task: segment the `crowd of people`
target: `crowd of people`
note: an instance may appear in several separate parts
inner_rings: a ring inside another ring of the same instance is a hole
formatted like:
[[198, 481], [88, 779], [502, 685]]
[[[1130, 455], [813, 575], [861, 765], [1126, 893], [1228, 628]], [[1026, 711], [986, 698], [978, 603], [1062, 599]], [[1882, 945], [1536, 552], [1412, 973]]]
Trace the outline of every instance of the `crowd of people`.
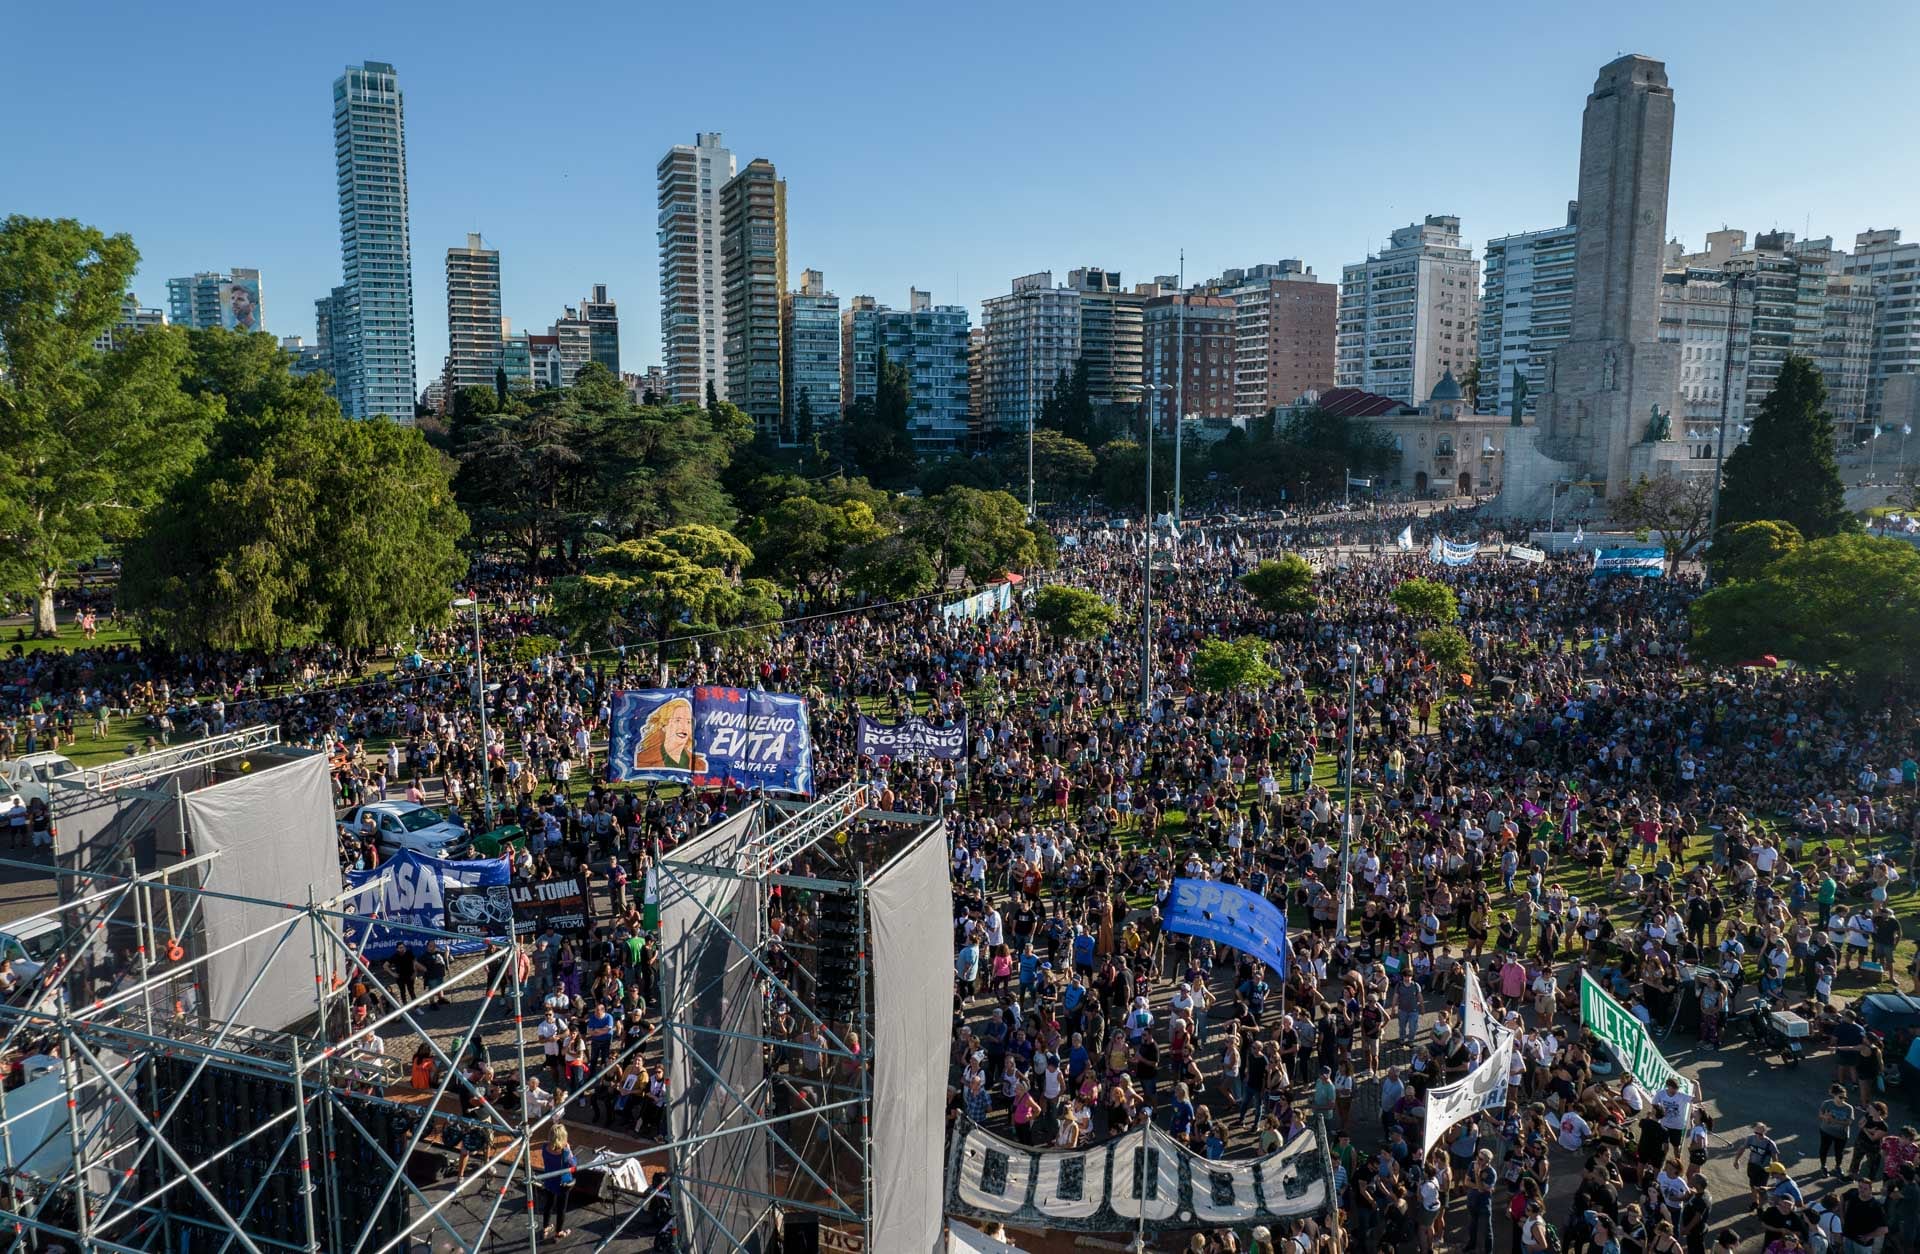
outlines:
[[[1189, 527], [1153, 578], [1150, 678], [1142, 684], [1143, 527], [1067, 518], [1056, 579], [1093, 590], [1120, 612], [1118, 626], [1096, 640], [1055, 637], [1016, 608], [977, 621], [942, 615], [939, 598], [808, 619], [745, 647], [711, 640], [662, 660], [651, 648], [513, 660], [515, 640], [556, 631], [531, 583], [478, 588], [491, 691], [484, 735], [473, 707], [471, 636], [457, 628], [409, 643], [387, 671], [323, 648], [254, 656], [151, 657], [126, 646], [18, 655], [0, 663], [20, 702], [0, 756], [82, 735], [101, 710], [141, 715], [155, 741], [266, 720], [333, 757], [341, 805], [405, 796], [464, 812], [471, 830], [512, 822], [528, 836], [510, 855], [522, 880], [585, 874], [608, 906], [587, 935], [534, 937], [520, 958], [539, 1005], [544, 1075], [504, 1076], [480, 1051], [467, 1089], [530, 1094], [626, 1132], [656, 1135], [666, 1091], [648, 1036], [659, 962], [636, 897], [653, 858], [742, 802], [737, 794], [612, 786], [600, 779], [612, 692], [661, 684], [737, 683], [808, 697], [819, 787], [864, 778], [887, 809], [944, 814], [953, 846], [955, 1001], [949, 1113], [1030, 1146], [1082, 1147], [1151, 1120], [1205, 1158], [1261, 1155], [1326, 1126], [1342, 1222], [1195, 1236], [1195, 1250], [1496, 1247], [1696, 1254], [1732, 1234], [1817, 1252], [1881, 1232], [1920, 1249], [1920, 1193], [1874, 1084], [1891, 1063], [1837, 1004], [1835, 984], [1895, 977], [1895, 897], [1910, 890], [1919, 817], [1914, 710], [1902, 696], [1862, 703], [1834, 677], [1783, 670], [1712, 674], [1689, 660], [1687, 612], [1697, 578], [1595, 580], [1579, 559], [1438, 566], [1396, 544], [1412, 509], [1314, 519], [1220, 518]], [[1590, 973], [1648, 1025], [1665, 1028], [1694, 996], [1706, 1048], [1759, 997], [1797, 1010], [1848, 1059], [1819, 1127], [1852, 1149], [1864, 1192], [1832, 1193], [1826, 1216], [1774, 1186], [1786, 1157], [1752, 1146], [1757, 1220], [1714, 1221], [1702, 1166], [1715, 1141], [1706, 1108], [1620, 1075], [1580, 1027], [1579, 979]], [[1430, 1155], [1419, 1153], [1426, 1094], [1484, 1057], [1449, 1014], [1471, 964], [1520, 1040], [1506, 1108], [1467, 1121]], [[1293, 914], [1292, 963], [1283, 975], [1238, 952], [1161, 927], [1175, 877], [1211, 879], [1265, 895]], [[1432, 665], [1391, 593], [1416, 575], [1450, 584], [1475, 664], [1467, 677]], [[967, 720], [964, 759], [860, 759], [856, 716], [911, 711], [941, 725]], [[1313, 552], [1319, 571], [1312, 614], [1261, 610], [1237, 578], [1280, 550]], [[1218, 637], [1258, 640], [1276, 678], [1252, 691], [1209, 692], [1193, 672], [1200, 643]], [[1497, 540], [1506, 536], [1462, 510], [1417, 518], [1421, 536]], [[777, 925], [803, 938], [815, 922], [804, 903], [780, 900]], [[373, 866], [379, 845], [345, 832], [343, 866]], [[825, 1056], [799, 1048], [776, 1062], [798, 1076]], [[804, 1035], [770, 995], [768, 1021]]]

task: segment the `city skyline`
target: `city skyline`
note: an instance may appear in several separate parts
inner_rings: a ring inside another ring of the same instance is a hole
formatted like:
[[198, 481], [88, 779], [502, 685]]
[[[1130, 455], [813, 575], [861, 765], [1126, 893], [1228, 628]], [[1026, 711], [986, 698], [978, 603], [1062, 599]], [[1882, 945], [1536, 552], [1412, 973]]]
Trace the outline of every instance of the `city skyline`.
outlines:
[[[826, 81], [859, 83], [812, 99], [758, 84], [732, 91], [726, 75], [650, 61], [648, 74], [612, 77], [629, 24], [645, 44], [672, 37], [675, 18], [649, 23], [611, 14], [605, 38], [517, 67], [507, 78], [469, 75], [443, 35], [444, 12], [335, 11], [323, 32], [295, 37], [290, 17], [125, 10], [83, 69], [62, 69], [62, 108], [16, 137], [6, 211], [71, 217], [135, 238], [144, 259], [134, 286], [143, 306], [164, 305], [167, 279], [233, 265], [256, 267], [273, 291], [267, 330], [311, 339], [313, 303], [341, 282], [328, 90], [344, 64], [383, 60], [395, 66], [406, 94], [413, 287], [442, 291], [441, 259], [472, 230], [501, 252], [503, 310], [516, 327], [541, 325], [595, 282], [623, 304], [622, 359], [636, 371], [660, 362], [655, 163], [701, 130], [724, 133], [742, 164], [766, 157], [791, 187], [789, 268], [830, 275], [844, 302], [859, 294], [896, 304], [909, 287], [931, 289], [936, 304], [964, 304], [979, 326], [981, 300], [1005, 292], [1014, 275], [1087, 266], [1118, 269], [1127, 285], [1172, 271], [1183, 246], [1190, 277], [1297, 256], [1326, 277], [1378, 250], [1393, 230], [1431, 214], [1455, 215], [1477, 256], [1488, 238], [1552, 228], [1575, 192], [1579, 107], [1594, 66], [1618, 50], [1665, 60], [1680, 95], [1668, 233], [1695, 249], [1720, 226], [1832, 236], [1841, 248], [1866, 229], [1920, 227], [1901, 218], [1920, 202], [1920, 176], [1886, 153], [1856, 118], [1894, 106], [1898, 55], [1920, 20], [1896, 5], [1861, 14], [1841, 34], [1872, 29], [1874, 39], [1844, 41], [1845, 91], [1798, 95], [1791, 117], [1753, 113], [1752, 67], [1773, 54], [1821, 65], [1797, 11], [1730, 7], [1678, 28], [1654, 6], [1572, 16], [1544, 43], [1529, 33], [1523, 56], [1500, 60], [1497, 80], [1455, 100], [1456, 125], [1407, 127], [1407, 93], [1335, 90], [1353, 80], [1342, 45], [1364, 46], [1379, 84], [1426, 80], [1395, 72], [1435, 58], [1521, 47], [1494, 5], [1453, 27], [1275, 14], [1254, 7], [1162, 29], [1145, 9], [1104, 10], [1108, 20], [1089, 30], [1067, 16], [1021, 12], [1020, 23], [1077, 59], [1138, 80], [1140, 91], [1069, 95], [1025, 74], [993, 35], [991, 21], [941, 35], [937, 51], [909, 60], [896, 51], [921, 34], [914, 15], [830, 14], [824, 21], [748, 5], [742, 19], [766, 36], [737, 59], [741, 84], [751, 84], [753, 67], [804, 58]], [[161, 58], [187, 53], [254, 68], [245, 109], [139, 113], [106, 88], [139, 80]], [[1283, 40], [1301, 52], [1278, 60], [1256, 88], [1225, 72], [1172, 74], [1221, 50]], [[438, 299], [415, 299], [416, 391], [436, 373], [448, 349], [444, 308]], [[609, 126], [561, 134], [534, 104], [564, 85]], [[0, 95], [18, 107], [49, 96], [54, 58], [28, 58]], [[24, 13], [15, 20], [26, 46], [78, 38], [78, 14]], [[860, 110], [863, 125], [845, 126], [848, 94], [900, 99], [900, 110]], [[209, 179], [184, 189], [180, 171], [229, 169], [245, 183]], [[1034, 116], [1051, 117], [1046, 142], [1033, 142]], [[1814, 167], [1782, 178], [1782, 162], [1806, 160]], [[1298, 195], [1303, 179], [1328, 195]]]

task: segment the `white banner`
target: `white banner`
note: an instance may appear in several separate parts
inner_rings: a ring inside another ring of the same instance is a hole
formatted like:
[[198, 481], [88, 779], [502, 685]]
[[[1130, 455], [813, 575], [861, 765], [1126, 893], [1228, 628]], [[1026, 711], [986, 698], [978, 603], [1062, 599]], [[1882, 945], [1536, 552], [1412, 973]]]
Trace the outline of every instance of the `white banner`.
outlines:
[[1430, 544], [1429, 558], [1439, 564], [1450, 566], [1463, 566], [1471, 563], [1477, 555], [1480, 547], [1478, 543], [1456, 544], [1436, 535]]
[[1465, 989], [1463, 999], [1464, 1023], [1464, 1034], [1469, 1039], [1476, 1039], [1490, 1046], [1493, 1040], [1491, 1032], [1492, 1022], [1490, 1018], [1487, 1001], [1475, 967], [1470, 963], [1465, 966]]
[[1545, 562], [1546, 554], [1544, 550], [1523, 545], [1508, 545], [1507, 555], [1510, 559], [1531, 564], [1540, 564]]
[[1410, 523], [1399, 534], [1396, 541], [1397, 548], [1403, 551], [1410, 551], [1414, 549], [1413, 529]]
[[1453, 1084], [1432, 1089], [1427, 1096], [1422, 1158], [1440, 1143], [1451, 1128], [1480, 1110], [1501, 1108], [1506, 1104], [1510, 1063], [1515, 1049], [1516, 1034], [1503, 1029], [1498, 1032], [1499, 1042], [1490, 1055], [1461, 1080]]

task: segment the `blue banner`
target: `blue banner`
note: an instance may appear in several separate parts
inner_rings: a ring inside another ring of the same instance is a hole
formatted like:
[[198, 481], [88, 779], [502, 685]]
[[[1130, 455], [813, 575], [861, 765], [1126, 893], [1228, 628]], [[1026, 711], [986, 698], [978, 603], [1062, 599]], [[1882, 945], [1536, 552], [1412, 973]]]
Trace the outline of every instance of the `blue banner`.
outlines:
[[1666, 563], [1665, 551], [1661, 548], [1616, 548], [1595, 550], [1592, 571], [1594, 576], [1621, 574], [1639, 577], [1658, 578], [1664, 576]]
[[1464, 566], [1474, 561], [1479, 550], [1479, 543], [1456, 544], [1436, 535], [1431, 542], [1429, 553], [1430, 560], [1443, 565], [1452, 566]]
[[916, 715], [910, 715], [899, 721], [892, 721], [860, 715], [857, 722], [857, 747], [860, 756], [876, 758], [884, 756], [907, 760], [932, 758], [955, 760], [965, 757], [967, 737], [966, 719], [964, 713], [953, 726], [937, 727]]
[[625, 691], [613, 693], [608, 772], [611, 781], [662, 780], [695, 786], [728, 786], [809, 795], [813, 792], [811, 741], [806, 703], [802, 697], [738, 688], [708, 686]]
[[[341, 909], [347, 913], [440, 930], [459, 930], [447, 927], [446, 901], [462, 889], [508, 885], [511, 873], [505, 859], [455, 861], [438, 859], [405, 849], [374, 869], [349, 872], [347, 878], [350, 895]], [[343, 922], [342, 929], [349, 944], [371, 961], [382, 961], [394, 955], [397, 942], [405, 940], [414, 954], [423, 953], [430, 938], [373, 924]], [[457, 954], [480, 952], [484, 942], [476, 940], [443, 943], [449, 952]], [[364, 936], [371, 925], [371, 937]]]
[[1287, 975], [1287, 925], [1284, 910], [1257, 893], [1232, 885], [1205, 880], [1176, 878], [1163, 924], [1164, 931], [1199, 935], [1240, 950], [1262, 960], [1281, 979]]

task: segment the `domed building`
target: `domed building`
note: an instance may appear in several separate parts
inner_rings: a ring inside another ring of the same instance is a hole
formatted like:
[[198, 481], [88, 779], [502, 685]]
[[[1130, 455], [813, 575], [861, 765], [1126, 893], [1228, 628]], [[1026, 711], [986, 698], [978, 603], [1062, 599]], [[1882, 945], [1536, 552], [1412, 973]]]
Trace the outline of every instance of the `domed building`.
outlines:
[[1385, 396], [1345, 387], [1302, 397], [1297, 407], [1315, 406], [1377, 430], [1391, 440], [1399, 460], [1377, 479], [1377, 488], [1388, 494], [1426, 499], [1489, 495], [1500, 491], [1506, 439], [1512, 427], [1506, 416], [1476, 413], [1462, 385], [1449, 369], [1442, 375], [1425, 404], [1412, 408]]

